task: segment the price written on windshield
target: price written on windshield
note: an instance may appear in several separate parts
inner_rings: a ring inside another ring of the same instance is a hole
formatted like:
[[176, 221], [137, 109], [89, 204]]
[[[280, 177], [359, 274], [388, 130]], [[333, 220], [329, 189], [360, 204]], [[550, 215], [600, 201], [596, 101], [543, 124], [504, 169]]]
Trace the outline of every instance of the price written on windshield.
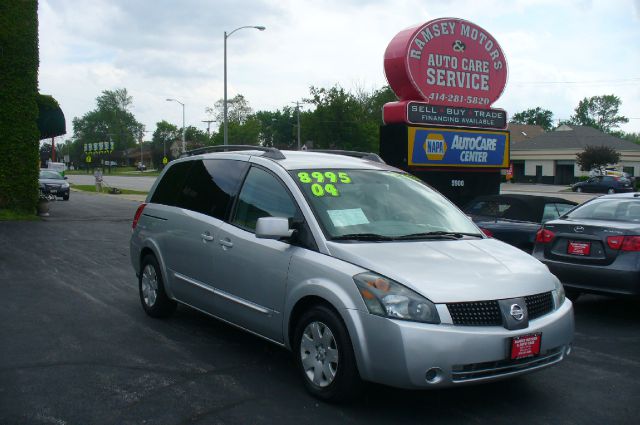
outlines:
[[320, 171], [315, 171], [313, 172], [299, 172], [297, 175], [300, 182], [306, 184], [311, 184], [310, 188], [313, 195], [317, 197], [321, 197], [327, 195], [335, 197], [341, 195], [340, 194], [334, 183], [351, 184], [351, 179], [347, 172], [334, 172], [328, 171], [324, 172]]

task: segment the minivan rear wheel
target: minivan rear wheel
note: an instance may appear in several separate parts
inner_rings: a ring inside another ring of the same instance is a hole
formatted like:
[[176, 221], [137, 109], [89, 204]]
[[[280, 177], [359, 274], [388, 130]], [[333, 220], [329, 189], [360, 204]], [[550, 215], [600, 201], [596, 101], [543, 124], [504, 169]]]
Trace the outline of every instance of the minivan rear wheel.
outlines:
[[615, 194], [615, 189], [613, 188], [609, 188], [607, 191], [608, 194]]
[[302, 315], [295, 329], [293, 344], [293, 349], [296, 365], [302, 376], [306, 388], [313, 395], [323, 400], [336, 402], [351, 399], [356, 395], [361, 384], [350, 339], [347, 330], [340, 317], [331, 308], [321, 305], [316, 305]]
[[140, 298], [143, 308], [148, 315], [153, 317], [160, 318], [169, 316], [176, 310], [176, 302], [170, 299], [166, 294], [160, 268], [156, 258], [152, 255], [148, 255], [143, 258], [141, 265], [141, 272], [139, 276], [139, 290]]

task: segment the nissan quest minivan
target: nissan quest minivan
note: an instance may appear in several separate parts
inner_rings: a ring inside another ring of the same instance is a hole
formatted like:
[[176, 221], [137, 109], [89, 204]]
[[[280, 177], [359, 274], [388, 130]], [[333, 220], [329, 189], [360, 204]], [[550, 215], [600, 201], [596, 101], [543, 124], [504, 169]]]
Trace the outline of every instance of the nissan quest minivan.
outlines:
[[473, 222], [439, 193], [411, 175], [385, 164], [377, 155], [341, 152], [280, 151], [273, 148], [227, 146], [196, 151], [168, 164], [135, 214], [130, 245], [131, 261], [139, 280], [139, 294], [145, 312], [154, 317], [168, 317], [179, 303], [198, 310], [291, 350], [306, 388], [317, 397], [327, 400], [340, 400], [355, 395], [363, 380], [404, 388], [435, 388], [485, 382], [531, 372], [559, 363], [570, 353], [574, 327], [572, 303], [566, 299], [562, 285], [541, 262], [516, 248], [485, 236]]

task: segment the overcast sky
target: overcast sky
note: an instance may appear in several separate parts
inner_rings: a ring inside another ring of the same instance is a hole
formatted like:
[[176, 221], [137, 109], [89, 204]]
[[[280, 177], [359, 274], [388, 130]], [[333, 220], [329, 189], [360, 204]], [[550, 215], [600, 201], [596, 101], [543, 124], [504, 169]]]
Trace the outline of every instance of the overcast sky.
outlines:
[[228, 38], [228, 83], [229, 99], [239, 92], [245, 96], [254, 110], [276, 110], [309, 96], [309, 86], [330, 87], [337, 84], [348, 90], [363, 89], [369, 91], [386, 85], [383, 69], [383, 55], [389, 41], [402, 29], [442, 17], [456, 17], [474, 22], [492, 34], [504, 50], [509, 65], [509, 80], [502, 97], [492, 106], [505, 109], [510, 114], [537, 106], [552, 110], [556, 119], [568, 119], [581, 98], [604, 94], [616, 94], [622, 101], [621, 113], [631, 120], [620, 129], [640, 133], [640, 0], [481, 0], [313, 0], [85, 0], [39, 0], [40, 92], [52, 95], [59, 101], [67, 119], [68, 138], [72, 133], [71, 120], [95, 108], [95, 98], [105, 89], [126, 88], [133, 97], [133, 113], [151, 132], [160, 119], [181, 125], [182, 113], [180, 105], [164, 99], [175, 98], [186, 104], [186, 124], [206, 129], [204, 109], [223, 97], [223, 33], [245, 25], [264, 25], [267, 30], [243, 29]]

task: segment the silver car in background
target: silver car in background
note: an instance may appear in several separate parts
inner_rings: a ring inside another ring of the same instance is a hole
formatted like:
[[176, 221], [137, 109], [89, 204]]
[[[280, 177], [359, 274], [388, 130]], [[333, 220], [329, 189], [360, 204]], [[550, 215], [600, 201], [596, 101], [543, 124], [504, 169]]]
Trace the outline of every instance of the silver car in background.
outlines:
[[362, 380], [405, 388], [434, 388], [489, 381], [527, 373], [561, 362], [570, 352], [574, 326], [572, 304], [565, 299], [563, 287], [544, 265], [521, 250], [485, 236], [460, 210], [433, 189], [403, 171], [390, 167], [373, 155], [350, 156], [331, 153], [281, 151], [271, 148], [240, 150], [235, 151], [197, 154], [174, 161], [166, 168], [135, 215], [130, 246], [132, 264], [138, 276], [141, 305], [151, 317], [168, 317], [180, 302], [292, 350], [305, 387], [316, 397], [329, 400], [345, 399], [355, 394]]

